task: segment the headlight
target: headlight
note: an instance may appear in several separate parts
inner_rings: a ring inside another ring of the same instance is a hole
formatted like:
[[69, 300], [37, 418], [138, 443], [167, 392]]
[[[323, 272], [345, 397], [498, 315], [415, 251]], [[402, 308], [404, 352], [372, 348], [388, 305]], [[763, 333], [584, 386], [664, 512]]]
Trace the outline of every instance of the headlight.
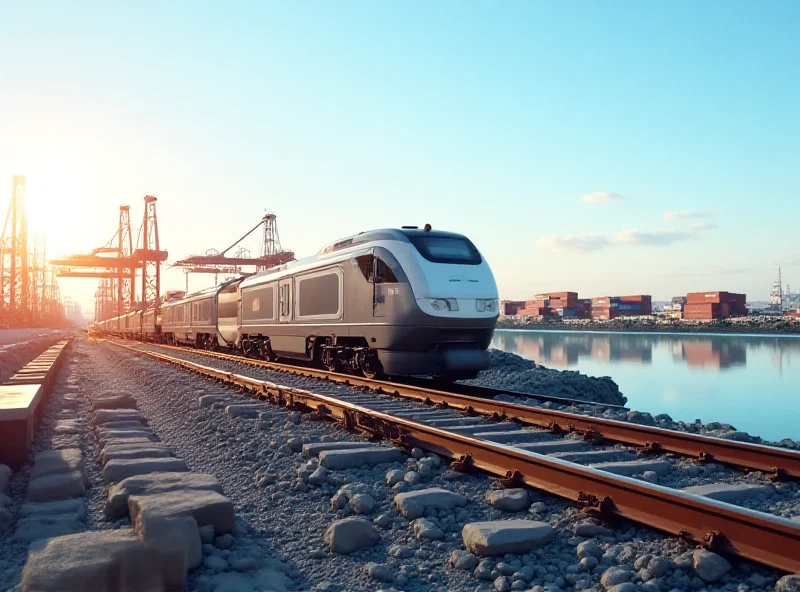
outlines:
[[498, 308], [498, 299], [476, 299], [476, 308], [477, 312], [495, 312]]
[[456, 299], [451, 298], [449, 299], [433, 299], [429, 301], [433, 309], [440, 311], [448, 310], [451, 311], [458, 311], [459, 309], [458, 304]]
[[434, 299], [429, 302], [434, 310], [445, 310], [449, 309], [447, 300], [441, 299]]

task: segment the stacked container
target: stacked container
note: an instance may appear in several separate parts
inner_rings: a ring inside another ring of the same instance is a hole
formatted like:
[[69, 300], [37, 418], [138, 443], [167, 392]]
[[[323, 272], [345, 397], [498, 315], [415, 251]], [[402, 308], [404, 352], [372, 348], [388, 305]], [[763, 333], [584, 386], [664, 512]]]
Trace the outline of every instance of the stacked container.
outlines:
[[712, 320], [747, 315], [746, 295], [731, 293], [723, 291], [715, 292], [700, 292], [687, 294], [686, 301], [683, 311], [683, 318], [687, 320]]

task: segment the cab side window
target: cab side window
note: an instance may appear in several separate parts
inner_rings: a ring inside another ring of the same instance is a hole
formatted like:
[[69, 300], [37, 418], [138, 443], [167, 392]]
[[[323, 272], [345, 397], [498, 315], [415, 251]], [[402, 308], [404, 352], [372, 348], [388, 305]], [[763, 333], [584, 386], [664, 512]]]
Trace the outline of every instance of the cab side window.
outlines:
[[367, 281], [371, 283], [381, 284], [384, 283], [398, 283], [395, 273], [380, 257], [376, 258], [370, 254], [357, 257], [356, 260], [359, 268]]

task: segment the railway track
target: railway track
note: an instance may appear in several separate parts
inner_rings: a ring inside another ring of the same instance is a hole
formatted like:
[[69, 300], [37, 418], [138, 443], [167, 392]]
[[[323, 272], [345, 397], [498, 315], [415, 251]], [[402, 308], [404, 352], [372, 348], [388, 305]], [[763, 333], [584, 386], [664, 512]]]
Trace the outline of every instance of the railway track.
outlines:
[[[325, 380], [350, 386], [369, 388], [380, 393], [456, 409], [471, 415], [480, 415], [547, 430], [555, 434], [578, 434], [593, 443], [617, 443], [635, 447], [643, 454], [673, 453], [691, 458], [703, 463], [719, 463], [738, 468], [766, 473], [776, 480], [786, 478], [800, 478], [800, 453], [787, 449], [741, 442], [626, 422], [589, 416], [578, 413], [517, 404], [493, 399], [497, 394], [519, 394], [513, 391], [456, 384], [451, 392], [422, 385], [423, 380], [411, 384], [374, 380], [362, 377], [285, 364], [279, 364], [190, 348], [147, 343], [142, 346], [228, 361], [237, 364]], [[586, 402], [576, 400], [534, 395], [526, 395], [530, 398], [579, 404]]]
[[[151, 346], [133, 345], [111, 341], [115, 345], [184, 368], [241, 388], [275, 404], [309, 410], [321, 417], [342, 421], [348, 428], [385, 438], [407, 449], [418, 447], [454, 460], [456, 470], [480, 469], [498, 477], [508, 487], [527, 485], [581, 504], [604, 519], [625, 518], [706, 546], [713, 551], [746, 558], [784, 571], [800, 571], [800, 523], [723, 502], [692, 492], [673, 489], [627, 477], [647, 471], [657, 474], [671, 469], [667, 458], [620, 460], [631, 452], [618, 449], [593, 449], [589, 443], [576, 435], [588, 435], [595, 444], [600, 437], [635, 444], [646, 434], [659, 433], [668, 446], [680, 441], [695, 454], [700, 443], [718, 460], [730, 458], [736, 466], [758, 465], [789, 469], [774, 471], [774, 476], [796, 475], [800, 454], [790, 451], [675, 432], [663, 437], [666, 430], [535, 408], [392, 383], [389, 390], [381, 385], [375, 394], [365, 392], [331, 396], [279, 385], [268, 381], [151, 350]], [[745, 489], [710, 483], [709, 494], [724, 497]], [[549, 422], [550, 431], [533, 429], [552, 417], [560, 417], [561, 423]], [[192, 355], [219, 359], [219, 355], [189, 350]], [[667, 447], [651, 444], [648, 449], [658, 455]], [[474, 414], [466, 416], [456, 413], [456, 408]], [[260, 365], [259, 361], [247, 360], [248, 365]], [[697, 458], [709, 460], [709, 453]], [[598, 434], [597, 425], [606, 430]], [[355, 377], [356, 384], [366, 380]], [[346, 379], [352, 385], [354, 376]]]

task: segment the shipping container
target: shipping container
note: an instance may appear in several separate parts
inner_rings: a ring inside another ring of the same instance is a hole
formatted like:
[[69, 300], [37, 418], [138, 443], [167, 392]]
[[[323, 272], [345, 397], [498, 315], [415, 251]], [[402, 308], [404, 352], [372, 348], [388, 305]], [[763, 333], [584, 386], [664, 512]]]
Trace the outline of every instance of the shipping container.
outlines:
[[712, 303], [716, 304], [725, 303], [729, 303], [731, 298], [731, 293], [724, 291], [719, 291], [715, 292], [700, 292], [687, 294], [686, 304], [703, 304]]
[[537, 300], [545, 300], [549, 299], [554, 300], [578, 300], [578, 292], [555, 292], [553, 293], [544, 293], [535, 295], [534, 298]]

